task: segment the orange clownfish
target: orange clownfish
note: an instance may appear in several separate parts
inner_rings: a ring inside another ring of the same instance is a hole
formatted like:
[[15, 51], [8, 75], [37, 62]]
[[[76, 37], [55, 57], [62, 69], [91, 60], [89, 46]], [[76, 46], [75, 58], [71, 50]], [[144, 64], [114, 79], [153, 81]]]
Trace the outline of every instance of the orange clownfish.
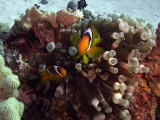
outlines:
[[63, 79], [61, 78], [66, 77], [67, 73], [65, 69], [63, 67], [54, 65], [55, 66], [51, 66], [44, 70], [41, 75], [42, 79], [41, 77], [41, 82], [44, 83], [48, 80], [50, 81], [54, 81], [54, 82], [58, 83]]
[[79, 53], [75, 59], [76, 60], [80, 58], [82, 55], [83, 57], [84, 63], [87, 64], [88, 64], [89, 60], [89, 58], [92, 58], [97, 57], [105, 51], [102, 48], [98, 47], [95, 46], [102, 42], [102, 38], [100, 38], [98, 31], [93, 27], [95, 26], [91, 26], [91, 28], [88, 28], [83, 34], [81, 38], [80, 39], [80, 35], [78, 33], [74, 35], [73, 34], [72, 41], [73, 45], [77, 48]]

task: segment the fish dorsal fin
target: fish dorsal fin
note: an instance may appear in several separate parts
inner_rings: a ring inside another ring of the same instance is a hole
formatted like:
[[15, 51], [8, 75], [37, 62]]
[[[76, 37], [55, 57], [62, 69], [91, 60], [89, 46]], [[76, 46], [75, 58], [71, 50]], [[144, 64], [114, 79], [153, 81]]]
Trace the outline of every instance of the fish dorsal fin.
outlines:
[[55, 65], [54, 68], [57, 74], [61, 76], [62, 78], [63, 76], [61, 74], [60, 72], [59, 74], [58, 67], [60, 67]]
[[94, 26], [91, 26], [93, 33], [93, 40], [92, 47], [96, 46], [97, 45], [102, 42], [102, 40], [104, 39], [100, 38], [100, 36], [97, 30]]
[[100, 36], [97, 29], [93, 26], [91, 26], [91, 27], [93, 34], [93, 39], [97, 38], [101, 37]]
[[80, 35], [77, 33], [73, 35], [72, 38], [72, 44], [77, 48], [78, 48], [78, 44], [80, 39]]

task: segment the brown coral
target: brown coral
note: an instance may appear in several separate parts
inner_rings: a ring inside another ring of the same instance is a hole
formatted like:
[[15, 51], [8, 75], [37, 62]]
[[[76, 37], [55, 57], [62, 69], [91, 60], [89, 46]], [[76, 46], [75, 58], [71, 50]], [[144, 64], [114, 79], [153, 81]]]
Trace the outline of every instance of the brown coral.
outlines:
[[26, 15], [21, 18], [23, 19], [18, 19], [15, 21], [19, 23], [18, 24], [23, 30], [28, 31], [32, 28], [34, 28], [33, 25], [39, 23], [49, 23], [51, 24], [53, 28], [57, 28], [60, 23], [64, 24], [66, 26], [70, 26], [76, 22], [76, 21], [80, 20], [80, 16], [76, 16], [76, 14], [72, 13], [70, 13], [66, 10], [62, 10], [57, 13], [52, 12], [50, 13], [45, 13], [45, 12], [38, 9], [37, 8], [36, 6], [32, 7], [31, 9], [27, 9], [26, 11]]

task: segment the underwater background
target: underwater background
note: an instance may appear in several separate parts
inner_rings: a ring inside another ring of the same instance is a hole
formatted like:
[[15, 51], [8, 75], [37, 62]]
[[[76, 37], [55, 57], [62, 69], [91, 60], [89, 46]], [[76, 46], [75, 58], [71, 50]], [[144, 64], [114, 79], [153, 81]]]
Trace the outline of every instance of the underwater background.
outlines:
[[15, 1], [11, 0], [1, 0], [0, 3], [0, 120], [160, 120], [160, 29], [160, 4], [159, 0], [110, 0], [56, 0], [19, 0]]

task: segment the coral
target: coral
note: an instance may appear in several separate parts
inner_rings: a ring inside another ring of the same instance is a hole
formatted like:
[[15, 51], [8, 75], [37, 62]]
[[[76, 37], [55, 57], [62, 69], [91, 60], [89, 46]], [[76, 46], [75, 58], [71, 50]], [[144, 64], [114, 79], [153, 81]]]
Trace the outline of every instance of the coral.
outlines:
[[21, 120], [22, 114], [23, 116], [24, 104], [20, 102], [16, 99], [17, 98], [11, 97], [5, 100], [0, 102], [0, 119], [3, 120]]
[[77, 8], [77, 3], [76, 3], [72, 0], [67, 4], [67, 9], [71, 9], [72, 10], [75, 8]]
[[156, 31], [157, 37], [157, 43], [156, 47], [159, 47], [160, 43], [160, 24], [159, 22], [158, 27]]
[[26, 15], [21, 18], [23, 19], [19, 20], [17, 18], [16, 22], [18, 22], [18, 25], [24, 30], [29, 31], [35, 23], [42, 22], [47, 22], [52, 23], [50, 24], [54, 27], [56, 27], [56, 13], [52, 13], [48, 14], [49, 13], [44, 13], [38, 9], [34, 6], [35, 7], [33, 7], [30, 9], [26, 10]]
[[84, 18], [88, 19], [93, 16], [91, 11], [87, 10], [88, 9], [83, 9]]
[[154, 95], [145, 91], [142, 87], [143, 86], [138, 86], [137, 89], [138, 90], [136, 94], [135, 92], [135, 105], [136, 103], [135, 109], [133, 109], [130, 111], [133, 116], [134, 114], [134, 119], [136, 120], [140, 119], [144, 120], [143, 119], [155, 120], [155, 113], [157, 106], [156, 97], [154, 97]]
[[61, 24], [59, 23], [61, 23], [66, 26], [70, 26], [74, 24], [74, 23], [82, 18], [83, 18], [83, 13], [82, 13], [78, 10], [74, 10], [76, 11], [71, 14], [66, 10], [62, 10], [58, 12], [57, 15], [57, 23]]
[[10, 28], [9, 27], [9, 26], [3, 23], [0, 23], [0, 53], [3, 57], [4, 55], [4, 50], [3, 41], [5, 41], [9, 33]]
[[23, 88], [20, 88], [19, 91], [19, 95], [17, 99], [20, 101], [22, 101], [25, 105], [25, 109], [26, 109], [33, 104], [33, 101], [31, 99], [35, 100], [36, 99], [34, 95], [33, 94], [33, 89], [27, 90], [25, 91], [21, 89]]
[[[131, 111], [137, 107], [135, 101], [139, 102], [140, 96], [134, 96], [139, 89], [137, 86], [143, 82], [139, 75], [140, 74], [150, 73], [147, 65], [143, 65], [140, 61], [146, 58], [147, 55], [151, 53], [152, 49], [156, 44], [156, 36], [151, 25], [149, 24], [145, 25], [142, 20], [133, 18], [133, 17], [123, 14], [116, 13], [112, 14], [109, 14], [107, 18], [99, 16], [81, 20], [76, 22], [78, 20], [75, 14], [77, 10], [69, 11], [63, 10], [59, 12], [51, 19], [48, 14], [41, 11], [34, 7], [30, 9], [22, 19], [18, 21], [18, 26], [14, 26], [8, 39], [5, 43], [6, 51], [16, 51], [20, 52], [24, 61], [29, 63], [29, 69], [34, 70], [35, 78], [29, 73], [32, 71], [23, 71], [23, 74], [30, 74], [24, 78], [20, 76], [22, 82], [28, 84], [30, 89], [36, 88], [35, 92], [36, 100], [27, 111], [34, 110], [38, 111], [35, 119], [50, 118], [54, 119], [57, 113], [51, 115], [48, 111], [54, 111], [58, 108], [53, 108], [52, 105], [56, 103], [51, 100], [56, 99], [57, 100], [65, 94], [65, 98], [74, 113], [73, 117], [67, 119], [80, 118], [85, 119], [84, 114], [86, 114], [95, 120], [100, 119], [119, 119], [130, 120], [132, 115], [133, 119], [137, 117], [139, 111]], [[92, 25], [97, 29], [100, 34], [100, 36], [103, 40], [99, 47], [103, 48], [106, 51], [98, 57], [92, 58], [88, 64], [84, 64], [83, 60], [73, 61], [77, 52], [71, 42], [73, 36], [77, 33], [83, 36], [83, 32]], [[62, 80], [60, 84], [55, 84], [57, 83], [47, 81], [44, 85], [39, 84], [40, 79], [40, 75], [42, 71], [52, 65], [59, 65], [64, 67], [67, 71], [67, 76]], [[46, 48], [47, 43], [53, 42], [55, 43], [55, 47], [54, 51], [48, 52]], [[142, 91], [144, 99], [149, 98], [151, 103], [155, 100], [149, 95]], [[147, 116], [151, 116], [152, 119], [154, 115], [150, 115], [147, 110], [146, 116], [142, 114], [141, 118], [145, 120]], [[140, 110], [143, 105], [143, 109], [148, 108], [141, 103]], [[34, 116], [30, 117], [25, 115], [26, 119], [30, 119]], [[32, 12], [36, 14], [33, 20]], [[145, 101], [149, 107], [154, 104], [149, 104]], [[21, 68], [28, 69], [28, 68], [23, 67], [23, 63]], [[21, 28], [27, 31], [21, 31], [20, 28]], [[29, 96], [24, 94], [25, 98]], [[62, 105], [65, 106], [65, 110], [67, 109], [66, 105]], [[57, 104], [61, 104], [60, 100]], [[10, 54], [7, 52], [6, 56]], [[73, 20], [71, 23], [68, 21]], [[33, 101], [28, 102], [32, 103]], [[44, 16], [48, 15], [48, 17]], [[20, 69], [18, 69], [19, 73]]]
[[5, 53], [4, 52], [4, 46], [2, 41], [0, 41], [0, 53], [3, 57]]
[[41, 11], [34, 6], [34, 7], [31, 8], [26, 11], [26, 15], [21, 18], [23, 19], [18, 19], [15, 21], [19, 23], [18, 24], [23, 30], [28, 31], [35, 25], [33, 24], [44, 23], [49, 23], [51, 24], [53, 28], [57, 28], [60, 23], [62, 23], [67, 26], [69, 26], [73, 24], [81, 18], [77, 15], [73, 13], [70, 13], [66, 10], [62, 10], [57, 13], [52, 12], [50, 13], [45, 13], [42, 11]]
[[0, 55], [0, 66], [4, 66], [5, 64], [5, 63], [4, 59], [2, 55]]
[[160, 51], [160, 47], [159, 45], [160, 41], [159, 43], [160, 39], [160, 33], [159, 31], [160, 27], [160, 23], [159, 26], [157, 29], [156, 33], [157, 35], [156, 46], [152, 51], [147, 57], [148, 58], [143, 60], [144, 65], [148, 67], [150, 70], [150, 72], [149, 73], [144, 75], [144, 78], [147, 79], [149, 84], [152, 91], [156, 96], [160, 97], [160, 82], [159, 78], [160, 74], [160, 68], [159, 70], [160, 64], [160, 59], [159, 61]]
[[1, 23], [0, 24], [0, 33], [8, 33], [10, 29], [9, 26], [5, 25], [7, 24]]
[[5, 66], [4, 65], [4, 60], [2, 56], [0, 54], [0, 63], [1, 67], [0, 74], [0, 92], [1, 90], [0, 97], [0, 101], [6, 99], [10, 97], [16, 97], [18, 96], [18, 92], [17, 89], [20, 84], [18, 77], [19, 76], [14, 75], [11, 70], [11, 69]]
[[160, 119], [160, 113], [159, 115], [160, 111], [160, 101], [159, 103], [160, 99], [158, 99], [157, 102], [158, 106], [156, 112], [156, 118], [157, 120]]
[[[25, 15], [20, 19], [18, 20], [17, 18], [15, 26], [11, 29], [9, 38], [5, 44], [8, 44], [10, 48], [14, 49], [14, 48], [18, 47], [19, 49], [20, 54], [27, 54], [24, 56], [23, 57], [24, 60], [27, 55], [28, 57], [28, 58], [32, 58], [35, 53], [41, 49], [45, 49], [45, 47], [48, 42], [52, 42], [56, 43], [61, 39], [59, 34], [60, 34], [58, 30], [60, 25], [61, 26], [67, 27], [72, 25], [73, 24], [81, 18], [83, 14], [77, 10], [76, 9], [72, 11], [62, 10], [56, 13], [53, 12], [49, 13], [45, 13], [38, 9], [34, 6], [26, 11], [26, 15]], [[18, 33], [19, 35], [18, 40], [15, 33]], [[36, 36], [35, 38], [32, 36]], [[29, 57], [28, 55], [29, 53], [30, 55]], [[71, 31], [70, 29], [69, 33]], [[30, 34], [27, 33], [29, 32]]]
[[11, 69], [5, 66], [5, 61], [1, 54], [0, 56], [0, 67], [1, 65], [0, 72], [0, 119], [5, 120], [20, 120], [23, 114], [24, 106], [24, 104], [16, 100], [18, 99], [14, 98], [18, 96], [18, 88], [20, 84], [18, 77], [18, 76], [13, 74]]

